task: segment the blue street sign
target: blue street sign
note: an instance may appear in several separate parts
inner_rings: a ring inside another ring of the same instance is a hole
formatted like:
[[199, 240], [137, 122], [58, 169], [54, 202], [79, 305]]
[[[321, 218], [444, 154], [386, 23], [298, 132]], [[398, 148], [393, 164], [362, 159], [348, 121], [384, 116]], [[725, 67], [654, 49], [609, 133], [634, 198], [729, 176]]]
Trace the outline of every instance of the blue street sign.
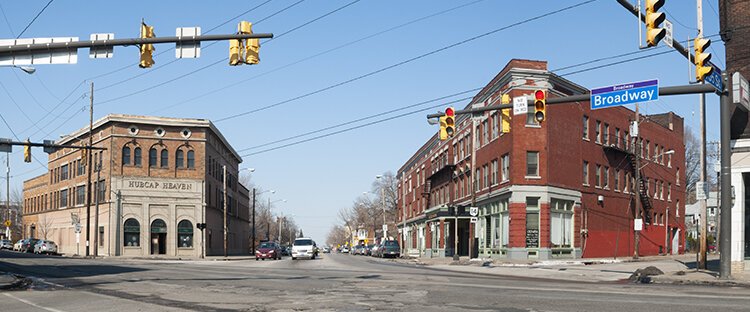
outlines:
[[717, 67], [713, 65], [713, 70], [711, 74], [705, 78], [705, 81], [709, 83], [714, 86], [717, 90], [721, 92], [724, 88], [723, 87], [722, 74], [721, 70]]
[[639, 102], [658, 101], [658, 80], [651, 80], [604, 87], [591, 90], [590, 100], [592, 109], [596, 109], [614, 106], [618, 106]]

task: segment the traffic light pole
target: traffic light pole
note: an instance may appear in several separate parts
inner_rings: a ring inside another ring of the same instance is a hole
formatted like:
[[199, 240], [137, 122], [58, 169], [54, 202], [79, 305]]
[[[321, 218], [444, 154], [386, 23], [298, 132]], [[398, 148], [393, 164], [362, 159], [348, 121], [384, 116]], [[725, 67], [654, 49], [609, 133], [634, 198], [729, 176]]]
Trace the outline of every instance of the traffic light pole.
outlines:
[[[731, 209], [732, 205], [731, 192], [731, 159], [730, 136], [730, 121], [731, 117], [730, 106], [729, 92], [726, 88], [720, 95], [720, 122], [721, 174], [721, 195], [720, 220], [722, 225], [720, 229], [720, 238], [721, 240], [719, 248], [720, 256], [720, 279], [731, 279], [731, 273]], [[728, 73], [724, 72], [721, 76], [725, 86], [728, 86]]]
[[[86, 219], [86, 231], [85, 254], [86, 258], [90, 256], [90, 234], [91, 230], [90, 226], [91, 220], [91, 189], [92, 161], [92, 157], [91, 153], [87, 151], [87, 176], [86, 185], [87, 189], [86, 206], [86, 210], [87, 214]], [[93, 128], [93, 97], [94, 87], [93, 82], [91, 82], [90, 93], [90, 125], [88, 137], [88, 146], [91, 148], [93, 140], [92, 136]]]

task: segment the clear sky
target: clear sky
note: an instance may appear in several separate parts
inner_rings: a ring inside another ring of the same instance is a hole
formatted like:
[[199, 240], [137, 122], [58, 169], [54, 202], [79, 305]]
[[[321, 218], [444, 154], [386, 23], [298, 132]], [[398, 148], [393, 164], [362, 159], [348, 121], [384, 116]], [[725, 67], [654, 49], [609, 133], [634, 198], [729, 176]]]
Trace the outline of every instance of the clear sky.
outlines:
[[[385, 112], [484, 86], [512, 58], [547, 60], [551, 71], [595, 60], [603, 60], [554, 72], [588, 88], [658, 78], [662, 86], [687, 84], [691, 78], [688, 61], [676, 52], [642, 58], [669, 49], [663, 45], [639, 53], [636, 18], [613, 0], [531, 1], [464, 0], [460, 1], [285, 0], [231, 1], [53, 1], [20, 37], [78, 37], [86, 41], [91, 33], [114, 33], [116, 38], [138, 37], [141, 18], [154, 27], [157, 36], [173, 36], [177, 27], [201, 26], [204, 34], [233, 34], [240, 19], [254, 22], [253, 31], [274, 33], [276, 38], [262, 44], [259, 66], [227, 66], [228, 42], [204, 43], [201, 58], [175, 60], [171, 44], [156, 45], [156, 64], [150, 69], [139, 69], [137, 47], [116, 47], [112, 59], [89, 59], [87, 49], [79, 50], [77, 65], [39, 65], [32, 76], [11, 68], [0, 68], [0, 112], [19, 138], [37, 141], [56, 138], [88, 125], [88, 80], [95, 83], [95, 120], [109, 113], [210, 118], [245, 160], [240, 166], [256, 168], [251, 181], [264, 188], [277, 190], [271, 200], [288, 199], [274, 204], [275, 211], [293, 215], [307, 236], [323, 241], [338, 211], [370, 188], [377, 174], [396, 170], [438, 129], [427, 124], [425, 115], [438, 110], [435, 106], [476, 93], [468, 93], [389, 114]], [[0, 38], [16, 38], [50, 0], [1, 1]], [[699, 121], [698, 95], [662, 97], [660, 101], [640, 106], [646, 114], [676, 111], [696, 133]], [[663, 7], [674, 26], [675, 40], [684, 41], [697, 34], [695, 1], [670, 1]], [[21, 189], [23, 180], [45, 173], [46, 165], [23, 162], [20, 147], [11, 156], [11, 189]], [[703, 1], [704, 35], [715, 35], [719, 29], [717, 1]], [[718, 140], [718, 98], [707, 95], [708, 140]], [[372, 119], [266, 146], [257, 146], [373, 115]], [[387, 121], [273, 150], [264, 150], [391, 117]], [[711, 46], [714, 63], [724, 68], [724, 45], [716, 35]], [[586, 4], [541, 18], [534, 18], [578, 3]], [[0, 137], [14, 137], [5, 124], [0, 124]], [[38, 160], [46, 160], [41, 150], [33, 150]], [[401, 113], [426, 110], [396, 118]], [[597, 69], [593, 68], [618, 62], [622, 63]], [[524, 24], [503, 28], [532, 18]], [[469, 102], [463, 101], [453, 106], [462, 107]]]

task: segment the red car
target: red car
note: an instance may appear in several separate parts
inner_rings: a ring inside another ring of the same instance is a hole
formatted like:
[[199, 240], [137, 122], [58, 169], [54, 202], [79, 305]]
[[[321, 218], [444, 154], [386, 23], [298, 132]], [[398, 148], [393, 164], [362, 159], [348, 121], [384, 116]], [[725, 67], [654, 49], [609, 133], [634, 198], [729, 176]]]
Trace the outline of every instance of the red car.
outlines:
[[278, 244], [274, 242], [262, 242], [255, 252], [256, 261], [260, 259], [266, 260], [266, 258], [270, 259], [281, 260], [282, 256], [281, 254], [281, 250]]

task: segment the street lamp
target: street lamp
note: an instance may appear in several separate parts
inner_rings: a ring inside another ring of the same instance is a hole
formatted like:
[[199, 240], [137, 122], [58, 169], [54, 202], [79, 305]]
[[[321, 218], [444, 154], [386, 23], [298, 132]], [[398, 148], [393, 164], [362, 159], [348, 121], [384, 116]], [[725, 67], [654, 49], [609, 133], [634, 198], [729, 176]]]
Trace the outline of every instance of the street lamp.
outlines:
[[[386, 219], [385, 198], [384, 194], [385, 188], [385, 181], [383, 178], [383, 184], [382, 182], [380, 186], [381, 192], [381, 204], [383, 212], [383, 240], [387, 239], [387, 223]], [[380, 180], [384, 177], [381, 175], [377, 175], [375, 180]]]
[[[278, 218], [278, 224], [279, 236], [278, 234], [277, 240], [281, 241], [281, 228], [282, 224], [281, 215], [279, 215]], [[281, 202], [287, 202], [287, 200], [286, 199], [282, 199], [276, 200], [272, 202], [270, 196], [269, 197], [268, 201], [269, 212], [271, 209], [271, 205], [272, 203]]]
[[[7, 153], [6, 168], [6, 201], [7, 217], [6, 222], [9, 222], [11, 218], [10, 197], [9, 187], [10, 179], [9, 177], [10, 175], [9, 159], [10, 153]], [[26, 66], [10, 65], [2, 67], [9, 67], [16, 68], [20, 69], [28, 74], [32, 74], [36, 71], [34, 67]], [[11, 227], [6, 225], [6, 233], [5, 235], [6, 239], [11, 239]]]

